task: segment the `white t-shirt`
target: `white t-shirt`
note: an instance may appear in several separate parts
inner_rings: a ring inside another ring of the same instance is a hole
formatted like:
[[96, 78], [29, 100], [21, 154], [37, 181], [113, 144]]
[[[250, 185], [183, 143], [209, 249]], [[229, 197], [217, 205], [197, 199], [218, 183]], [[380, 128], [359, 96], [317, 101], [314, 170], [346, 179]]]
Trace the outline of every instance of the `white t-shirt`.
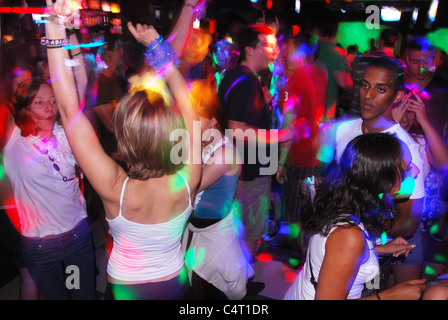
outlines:
[[[409, 199], [416, 199], [423, 198], [425, 194], [424, 179], [424, 163], [420, 153], [419, 146], [406, 130], [402, 128], [399, 124], [396, 124], [382, 132], [386, 133], [390, 133], [395, 135], [405, 143], [409, 148], [412, 158], [412, 162], [420, 171], [420, 172], [415, 180], [415, 187]], [[356, 119], [340, 123], [336, 129], [335, 136], [335, 145], [336, 159], [338, 162], [348, 143], [356, 137], [363, 134], [362, 129], [363, 118], [358, 118]]]
[[[6, 145], [3, 150], [5, 171], [11, 182], [21, 226], [21, 234], [26, 237], [34, 237], [41, 238], [51, 235], [57, 235], [71, 230], [83, 219], [87, 217], [84, 198], [79, 187], [79, 182], [78, 178], [68, 181], [64, 181], [61, 175], [71, 178], [75, 176], [75, 167], [62, 161], [56, 162], [60, 169], [61, 174], [54, 169], [53, 164], [48, 155], [42, 153], [34, 146], [32, 141], [28, 138], [21, 136], [19, 127], [15, 127]], [[63, 149], [65, 154], [71, 154], [63, 129], [59, 125], [58, 147], [55, 149]]]

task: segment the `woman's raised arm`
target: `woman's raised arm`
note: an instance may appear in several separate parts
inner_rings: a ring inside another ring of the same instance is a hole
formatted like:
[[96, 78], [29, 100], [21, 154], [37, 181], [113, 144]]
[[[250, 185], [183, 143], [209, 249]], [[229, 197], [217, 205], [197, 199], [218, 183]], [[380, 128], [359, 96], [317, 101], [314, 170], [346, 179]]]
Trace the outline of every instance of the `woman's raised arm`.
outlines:
[[[176, 106], [182, 114], [189, 134], [189, 147], [188, 164], [193, 175], [202, 170], [201, 161], [201, 136], [199, 119], [191, 104], [189, 98], [189, 91], [187, 82], [175, 65], [177, 58], [176, 54], [158, 33], [152, 26], [138, 24], [135, 26], [129, 21], [128, 28], [137, 41], [148, 47], [146, 57], [155, 57], [152, 65], [158, 74], [163, 75], [176, 102]], [[194, 130], [195, 122], [198, 126], [199, 130]]]
[[66, 40], [66, 32], [65, 27], [59, 23], [57, 13], [66, 13], [68, 8], [63, 0], [57, 0], [54, 4], [52, 0], [47, 0], [47, 6], [53, 17], [45, 24], [46, 28], [46, 32], [47, 52], [50, 74], [53, 79], [52, 85], [57, 103], [58, 108], [69, 143], [74, 154], [82, 170], [98, 194], [104, 199], [111, 199], [113, 194], [115, 194], [115, 187], [118, 177], [125, 172], [107, 155], [102, 148], [92, 126], [83, 113], [80, 105], [72, 67], [68, 66], [66, 62], [69, 58], [67, 50], [63, 49], [61, 44]]

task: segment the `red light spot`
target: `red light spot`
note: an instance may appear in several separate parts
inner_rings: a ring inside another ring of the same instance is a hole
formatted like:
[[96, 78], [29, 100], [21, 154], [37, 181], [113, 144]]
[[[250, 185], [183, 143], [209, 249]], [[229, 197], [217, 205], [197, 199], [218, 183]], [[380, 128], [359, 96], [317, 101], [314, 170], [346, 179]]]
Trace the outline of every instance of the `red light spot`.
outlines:
[[273, 260], [273, 259], [272, 255], [266, 253], [262, 253], [257, 256], [257, 258], [259, 261], [268, 262]]
[[292, 26], [293, 32], [293, 36], [295, 36], [299, 34], [300, 27], [298, 25], [294, 25]]
[[209, 20], [209, 31], [212, 35], [213, 34], [216, 32], [216, 20]]
[[297, 276], [298, 275], [294, 272], [292, 271], [288, 271], [284, 273], [285, 280], [292, 283], [293, 281], [294, 283], [294, 281]]

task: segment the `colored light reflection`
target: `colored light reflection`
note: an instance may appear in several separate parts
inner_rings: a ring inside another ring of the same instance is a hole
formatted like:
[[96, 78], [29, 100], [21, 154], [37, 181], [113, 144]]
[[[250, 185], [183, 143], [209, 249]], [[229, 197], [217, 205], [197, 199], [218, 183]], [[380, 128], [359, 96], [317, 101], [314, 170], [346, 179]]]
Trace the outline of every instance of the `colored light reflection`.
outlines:
[[334, 150], [334, 148], [328, 145], [322, 145], [318, 152], [317, 156], [316, 156], [318, 160], [324, 163], [330, 163], [333, 158]]
[[447, 257], [440, 254], [435, 254], [434, 256], [434, 260], [439, 263], [444, 264], [446, 264], [448, 261]]
[[288, 260], [289, 264], [292, 266], [297, 267], [299, 265], [300, 261], [300, 260], [292, 258]]
[[205, 255], [205, 250], [202, 246], [201, 248], [189, 248], [185, 254], [185, 263], [188, 269], [194, 269], [198, 267], [203, 263]]
[[300, 233], [300, 227], [296, 224], [290, 224], [288, 225], [281, 225], [280, 228], [279, 233], [283, 235], [286, 235], [289, 239], [297, 238]]
[[437, 233], [438, 229], [439, 229], [439, 225], [438, 224], [434, 224], [430, 227], [429, 232], [432, 235], [436, 233]]
[[2, 180], [5, 174], [4, 168], [1, 164], [0, 166], [0, 180]]
[[115, 300], [137, 300], [137, 295], [130, 286], [114, 286], [112, 287], [113, 295]]
[[398, 192], [399, 195], [411, 195], [415, 187], [415, 179], [411, 177], [406, 177], [408, 178], [405, 178], [401, 185], [400, 189]]
[[257, 254], [257, 259], [260, 261], [265, 262], [269, 262], [273, 260], [273, 259], [272, 255], [266, 253], [262, 253], [258, 255]]
[[291, 283], [294, 282], [297, 276], [297, 274], [295, 272], [291, 271], [286, 271], [288, 272], [284, 272], [284, 274], [285, 280]]
[[381, 238], [381, 244], [384, 245], [387, 243], [388, 239], [386, 232], [383, 232], [381, 235], [380, 240]]
[[436, 275], [437, 273], [434, 269], [429, 266], [426, 266], [425, 269], [425, 274], [430, 275]]

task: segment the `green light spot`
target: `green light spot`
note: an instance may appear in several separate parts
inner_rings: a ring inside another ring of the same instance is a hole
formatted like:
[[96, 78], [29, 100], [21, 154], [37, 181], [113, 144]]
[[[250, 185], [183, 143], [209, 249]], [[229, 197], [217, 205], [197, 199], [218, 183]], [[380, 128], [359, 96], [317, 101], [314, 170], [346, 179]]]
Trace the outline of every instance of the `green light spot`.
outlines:
[[399, 189], [398, 194], [404, 195], [408, 195], [412, 194], [413, 191], [415, 186], [415, 179], [410, 177], [406, 178], [405, 178], [403, 182], [401, 184], [400, 191]]
[[289, 264], [295, 267], [299, 265], [300, 261], [297, 259], [292, 258], [288, 260]]
[[430, 41], [432, 45], [445, 51], [446, 52], [448, 52], [448, 43], [446, 40], [448, 37], [448, 28], [437, 28], [436, 30], [429, 32], [426, 36], [426, 38]]
[[321, 162], [328, 163], [333, 159], [333, 149], [331, 146], [327, 145], [322, 145], [318, 152], [317, 157], [317, 159], [321, 161]]
[[[185, 183], [181, 176], [177, 174], [170, 176], [169, 185], [170, 189], [172, 193], [175, 193], [181, 191], [185, 188]], [[184, 171], [182, 171], [182, 173], [187, 181], [189, 180], [190, 176], [188, 172]]]
[[[0, 180], [2, 180], [5, 174], [5, 171], [3, 166], [1, 164], [0, 167]], [[3, 154], [0, 154], [0, 162], [3, 163]]]
[[445, 264], [448, 260], [447, 257], [444, 256], [440, 254], [435, 254], [434, 256], [434, 260], [439, 263]]
[[205, 255], [205, 250], [202, 246], [202, 248], [199, 248], [198, 252], [196, 254], [195, 248], [192, 248], [188, 249], [185, 255], [185, 263], [188, 269], [194, 269], [201, 265], [203, 263]]
[[439, 225], [438, 227], [438, 224], [435, 224], [431, 226], [429, 230], [429, 233], [432, 235], [436, 233], [437, 233]]
[[183, 285], [184, 284], [188, 281], [188, 273], [186, 269], [184, 267], [179, 275], [179, 283]]
[[137, 300], [137, 296], [130, 287], [126, 286], [114, 286], [112, 287], [114, 299], [117, 300]]
[[437, 274], [435, 270], [432, 268], [428, 266], [426, 266], [425, 270], [425, 274], [430, 275], [435, 275]]
[[384, 245], [387, 243], [387, 233], [385, 232], [384, 231], [381, 235], [381, 244]]
[[300, 232], [300, 227], [296, 224], [290, 224], [289, 226], [289, 230], [288, 237], [292, 239], [295, 238], [297, 238]]

